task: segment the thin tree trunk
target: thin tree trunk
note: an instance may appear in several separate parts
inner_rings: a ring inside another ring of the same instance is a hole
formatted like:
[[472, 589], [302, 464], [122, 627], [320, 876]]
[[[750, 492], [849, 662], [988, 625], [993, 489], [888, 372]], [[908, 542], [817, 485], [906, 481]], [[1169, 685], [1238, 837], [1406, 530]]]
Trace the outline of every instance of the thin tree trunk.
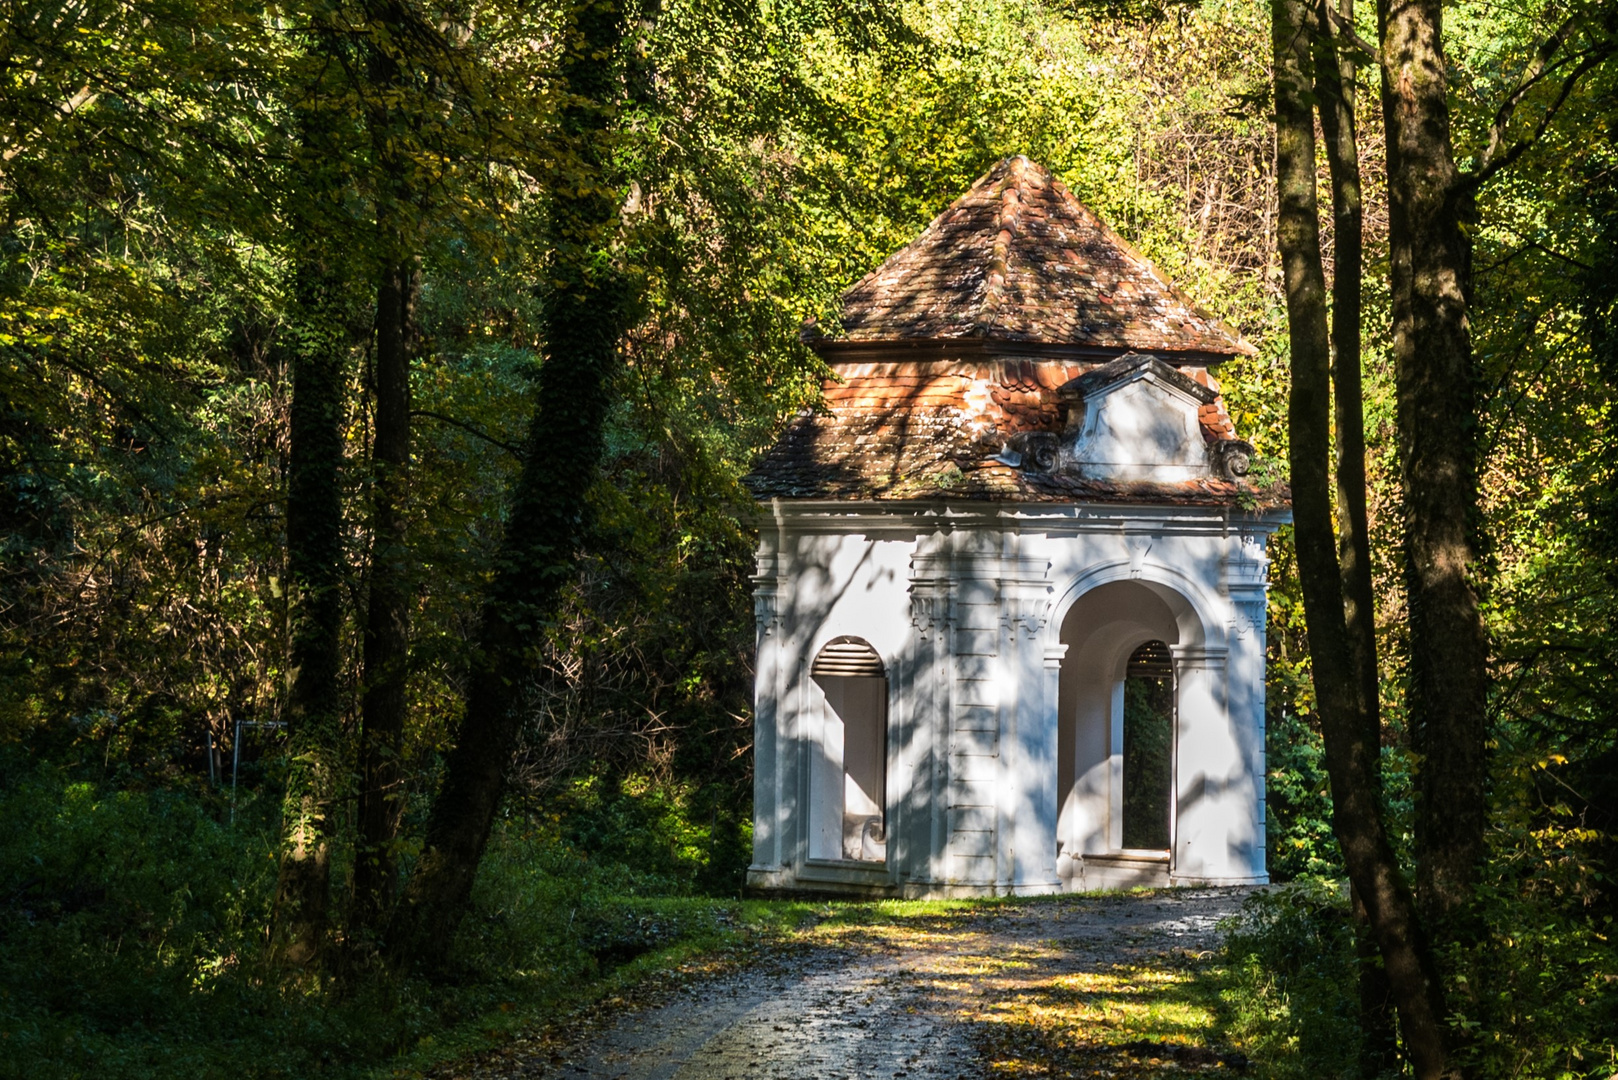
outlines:
[[485, 598], [464, 720], [430, 816], [423, 852], [398, 906], [389, 935], [390, 953], [397, 962], [429, 969], [446, 962], [456, 928], [469, 905], [474, 879], [504, 791], [505, 775], [521, 724], [529, 659], [563, 588], [575, 572], [575, 553], [585, 525], [587, 491], [596, 478], [613, 380], [620, 362], [619, 342], [628, 320], [630, 292], [626, 281], [604, 261], [604, 236], [616, 219], [617, 203], [607, 186], [603, 136], [609, 124], [616, 77], [610, 61], [624, 34], [624, 12], [618, 4], [582, 4], [559, 81], [574, 98], [562, 116], [562, 131], [578, 174], [556, 194], [551, 225], [556, 258], [544, 314], [546, 357], [537, 379], [535, 409], [493, 582]]
[[1333, 528], [1331, 457], [1331, 362], [1316, 191], [1314, 120], [1311, 109], [1313, 10], [1300, 0], [1272, 0], [1279, 207], [1278, 232], [1286, 290], [1292, 361], [1289, 411], [1291, 472], [1299, 572], [1303, 588], [1310, 654], [1333, 798], [1334, 826], [1353, 885], [1363, 901], [1387, 970], [1416, 1077], [1431, 1080], [1449, 1075], [1442, 991], [1416, 915], [1413, 899], [1398, 867], [1384, 829], [1378, 789], [1379, 741], [1366, 721], [1362, 689], [1344, 611], [1344, 585]]
[[1367, 909], [1357, 890], [1350, 885], [1351, 905], [1355, 938], [1354, 942], [1357, 966], [1358, 1016], [1361, 1038], [1358, 1059], [1359, 1074], [1365, 1080], [1401, 1076], [1401, 1070], [1392, 989]]
[[342, 704], [340, 681], [343, 558], [340, 476], [342, 454], [343, 376], [344, 353], [338, 304], [339, 284], [336, 276], [317, 258], [309, 258], [298, 268], [295, 286], [297, 320], [288, 330], [292, 386], [287, 505], [287, 539], [289, 655], [286, 718], [290, 768], [284, 800], [283, 844], [272, 920], [271, 963], [307, 969], [319, 967], [327, 927], [333, 811], [338, 787]]
[[[1337, 534], [1345, 629], [1359, 692], [1359, 711], [1365, 737], [1380, 748], [1381, 731], [1374, 595], [1368, 525], [1361, 340], [1363, 265], [1363, 209], [1354, 99], [1356, 68], [1333, 25], [1333, 14], [1346, 27], [1353, 27], [1354, 0], [1323, 0], [1316, 16], [1316, 96], [1331, 179], [1334, 242], [1331, 316], [1332, 392], [1335, 413]], [[1360, 1072], [1367, 1079], [1397, 1073], [1399, 1065], [1389, 982], [1364, 902], [1351, 887], [1359, 989], [1361, 1043]], [[1379, 803], [1381, 773], [1376, 774]]]
[[1418, 756], [1416, 833], [1418, 891], [1427, 921], [1446, 937], [1456, 932], [1460, 910], [1470, 898], [1485, 844], [1487, 641], [1473, 576], [1477, 560], [1473, 532], [1477, 501], [1475, 466], [1476, 388], [1467, 312], [1471, 250], [1462, 225], [1472, 216], [1471, 192], [1454, 165], [1447, 100], [1447, 69], [1442, 45], [1441, 0], [1379, 0], [1382, 64], [1382, 100], [1387, 143], [1393, 351], [1397, 384], [1398, 436], [1403, 485], [1404, 547], [1410, 618], [1412, 744]]
[[[360, 785], [352, 928], [358, 934], [378, 926], [394, 898], [397, 870], [394, 848], [402, 807], [401, 755], [408, 708], [407, 682], [412, 580], [406, 521], [410, 465], [410, 364], [415, 302], [420, 281], [416, 262], [386, 259], [379, 275], [375, 340], [375, 426], [373, 440], [372, 545], [369, 574], [359, 757]], [[386, 215], [380, 215], [381, 250], [394, 251], [397, 239]]]
[[1338, 556], [1343, 586], [1345, 620], [1368, 734], [1380, 740], [1379, 684], [1368, 516], [1362, 381], [1361, 331], [1363, 268], [1363, 209], [1354, 107], [1355, 65], [1331, 31], [1327, 5], [1332, 5], [1345, 24], [1352, 25], [1354, 0], [1324, 0], [1318, 18], [1316, 69], [1317, 98], [1331, 179], [1334, 246], [1331, 318], [1332, 384], [1335, 419]]

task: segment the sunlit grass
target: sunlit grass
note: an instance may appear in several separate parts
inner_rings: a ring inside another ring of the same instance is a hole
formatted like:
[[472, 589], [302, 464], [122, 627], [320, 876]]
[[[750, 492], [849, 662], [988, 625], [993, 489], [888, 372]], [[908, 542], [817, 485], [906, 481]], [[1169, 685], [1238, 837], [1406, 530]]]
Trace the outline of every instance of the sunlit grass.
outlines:
[[[1143, 1077], [1229, 1069], [1220, 1058], [1239, 1065], [1218, 1010], [1221, 973], [1210, 958], [1175, 950], [1141, 954], [1122, 965], [1103, 954], [1087, 962], [1069, 943], [1044, 940], [1007, 941], [993, 926], [995, 915], [1096, 903], [1093, 897], [1077, 898], [845, 902], [798, 906], [803, 922], [784, 936], [806, 945], [876, 952], [905, 950], [928, 958], [917, 976], [934, 997], [966, 1024], [986, 1075], [996, 1077]], [[1137, 935], [1124, 935], [1117, 943], [1138, 945]]]

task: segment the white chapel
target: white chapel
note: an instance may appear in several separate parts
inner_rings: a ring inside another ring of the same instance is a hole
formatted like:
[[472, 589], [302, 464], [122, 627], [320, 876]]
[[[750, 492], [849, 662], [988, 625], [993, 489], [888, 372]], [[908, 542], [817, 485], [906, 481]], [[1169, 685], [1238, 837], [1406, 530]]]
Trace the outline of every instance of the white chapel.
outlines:
[[759, 504], [754, 859], [747, 878], [754, 891], [888, 896], [1017, 895], [1138, 885], [1265, 883], [1264, 732], [1267, 539], [1290, 515], [1286, 487], [1253, 482], [1251, 446], [1237, 437], [1210, 369], [1252, 347], [1182, 294], [1044, 169], [1021, 156], [1000, 162], [908, 245], [843, 294], [839, 325], [804, 333], [831, 369], [822, 407], [797, 417], [747, 479]]

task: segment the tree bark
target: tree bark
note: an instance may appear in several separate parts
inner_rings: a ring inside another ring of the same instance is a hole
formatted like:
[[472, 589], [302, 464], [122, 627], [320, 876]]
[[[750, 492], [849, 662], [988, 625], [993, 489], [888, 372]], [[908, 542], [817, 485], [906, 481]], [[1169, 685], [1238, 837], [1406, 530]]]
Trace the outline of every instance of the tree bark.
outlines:
[[286, 540], [289, 654], [286, 710], [289, 768], [284, 803], [282, 852], [272, 918], [270, 957], [273, 964], [313, 970], [319, 966], [327, 929], [333, 812], [339, 780], [343, 553], [340, 475], [342, 455], [343, 377], [344, 358], [337, 277], [318, 257], [307, 256], [295, 273], [296, 322], [287, 329], [293, 390], [290, 410]]
[[[1334, 245], [1330, 335], [1332, 396], [1334, 405], [1336, 522], [1345, 629], [1359, 693], [1358, 710], [1365, 737], [1381, 750], [1378, 656], [1368, 517], [1362, 374], [1363, 207], [1355, 112], [1356, 65], [1334, 22], [1353, 28], [1354, 0], [1322, 0], [1316, 16], [1315, 92], [1331, 180]], [[1397, 1042], [1388, 978], [1365, 904], [1356, 889], [1350, 888], [1356, 951], [1361, 1038], [1360, 1073], [1366, 1080], [1399, 1072]], [[1381, 797], [1381, 773], [1378, 767], [1375, 778], [1379, 805]]]
[[1392, 331], [1404, 513], [1404, 554], [1409, 602], [1412, 742], [1418, 758], [1416, 832], [1418, 892], [1428, 923], [1447, 937], [1460, 925], [1457, 915], [1470, 898], [1484, 848], [1486, 770], [1487, 641], [1476, 588], [1476, 380], [1467, 315], [1471, 250], [1464, 226], [1473, 216], [1471, 190], [1456, 168], [1451, 143], [1440, 0], [1379, 0], [1383, 108], [1387, 145]]
[[[379, 925], [392, 903], [396, 887], [397, 865], [394, 849], [402, 808], [402, 750], [408, 707], [407, 680], [413, 588], [406, 519], [410, 466], [410, 366], [415, 304], [421, 278], [414, 260], [385, 259], [379, 276], [375, 336], [375, 413], [373, 442], [372, 539], [364, 645], [359, 760], [360, 784], [352, 930], [359, 935]], [[379, 229], [383, 252], [394, 251], [397, 239], [387, 214], [382, 214]]]
[[1309, 100], [1313, 82], [1314, 10], [1299, 0], [1272, 0], [1279, 205], [1278, 230], [1287, 300], [1292, 362], [1289, 408], [1290, 458], [1298, 566], [1303, 590], [1309, 647], [1333, 800], [1335, 830], [1354, 889], [1362, 899], [1384, 961], [1416, 1077], [1429, 1080], [1450, 1075], [1441, 984], [1416, 915], [1414, 902], [1388, 842], [1382, 819], [1379, 792], [1379, 740], [1366, 719], [1363, 690], [1345, 615], [1344, 581], [1333, 529], [1331, 461], [1331, 363], [1316, 192], [1314, 121]]
[[389, 934], [389, 953], [396, 963], [431, 969], [445, 965], [457, 926], [470, 903], [473, 882], [503, 794], [506, 771], [520, 727], [529, 658], [566, 582], [573, 576], [577, 546], [586, 524], [586, 493], [596, 477], [613, 381], [620, 363], [619, 342], [630, 313], [629, 283], [608, 262], [604, 238], [616, 220], [617, 201], [608, 187], [603, 137], [611, 121], [616, 75], [611, 60], [624, 35], [624, 12], [617, 3], [586, 3], [575, 9], [576, 26], [559, 76], [572, 100], [560, 118], [564, 157], [577, 174], [558, 187], [550, 219], [555, 257], [544, 313], [546, 356], [537, 380], [535, 408], [494, 578], [485, 599], [463, 723], [430, 817], [422, 856], [401, 898]]
[[1331, 315], [1332, 386], [1336, 459], [1335, 484], [1339, 566], [1343, 584], [1345, 622], [1368, 736], [1380, 740], [1379, 686], [1370, 541], [1368, 529], [1366, 459], [1363, 407], [1361, 330], [1363, 269], [1363, 208], [1354, 106], [1355, 65], [1331, 28], [1331, 11], [1347, 25], [1353, 25], [1353, 0], [1324, 0], [1316, 17], [1316, 93], [1331, 180], [1334, 246]]
[[372, 451], [371, 540], [362, 680], [358, 814], [351, 933], [356, 942], [371, 936], [385, 921], [397, 889], [397, 862], [394, 848], [403, 807], [402, 753], [409, 707], [408, 672], [413, 581], [407, 522], [410, 477], [411, 417], [410, 371], [420, 279], [415, 203], [419, 199], [407, 156], [398, 149], [411, 137], [412, 112], [400, 106], [406, 68], [427, 66], [400, 51], [419, 28], [403, 5], [380, 3], [367, 8], [372, 35], [367, 52], [367, 75], [372, 102], [368, 115], [376, 190], [376, 243], [378, 271], [374, 343], [374, 427]]

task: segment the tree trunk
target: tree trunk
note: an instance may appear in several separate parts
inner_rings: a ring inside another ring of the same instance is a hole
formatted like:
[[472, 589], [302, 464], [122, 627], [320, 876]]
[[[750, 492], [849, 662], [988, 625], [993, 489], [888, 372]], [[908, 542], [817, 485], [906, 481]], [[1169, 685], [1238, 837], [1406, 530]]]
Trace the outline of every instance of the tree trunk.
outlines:
[[[412, 578], [405, 514], [409, 488], [411, 426], [410, 415], [410, 362], [415, 303], [421, 281], [415, 261], [384, 260], [378, 285], [375, 342], [375, 426], [373, 440], [372, 547], [369, 574], [359, 755], [360, 783], [352, 929], [358, 935], [379, 925], [394, 898], [397, 871], [394, 847], [403, 803], [401, 758], [408, 707], [407, 687]], [[382, 251], [393, 252], [397, 243], [387, 215], [379, 214]]]
[[1375, 631], [1374, 598], [1367, 505], [1366, 458], [1363, 409], [1361, 335], [1363, 267], [1363, 209], [1354, 107], [1355, 66], [1330, 29], [1330, 9], [1347, 25], [1352, 25], [1354, 0], [1325, 0], [1317, 16], [1316, 84], [1318, 105], [1331, 179], [1334, 245], [1331, 321], [1332, 368], [1331, 377], [1335, 419], [1338, 557], [1343, 586], [1345, 622], [1368, 736], [1380, 740], [1379, 677]]
[[[1346, 43], [1333, 27], [1333, 15], [1345, 28], [1354, 25], [1353, 0], [1323, 0], [1316, 15], [1316, 96], [1331, 179], [1334, 246], [1331, 314], [1332, 388], [1336, 450], [1336, 522], [1345, 629], [1359, 693], [1358, 707], [1365, 737], [1381, 750], [1378, 656], [1368, 517], [1362, 378], [1361, 326], [1363, 271], [1363, 210], [1354, 98], [1356, 71]], [[1365, 1080], [1399, 1072], [1398, 1055], [1389, 981], [1364, 902], [1351, 887], [1362, 1039], [1359, 1066]], [[1380, 805], [1381, 775], [1378, 767], [1375, 778]]]
[[630, 290], [623, 276], [606, 264], [605, 235], [616, 220], [617, 202], [607, 184], [603, 136], [609, 124], [616, 76], [610, 61], [624, 33], [624, 12], [618, 4], [585, 4], [576, 9], [576, 30], [561, 69], [561, 84], [574, 98], [561, 117], [564, 150], [578, 174], [557, 187], [551, 222], [555, 258], [544, 313], [546, 358], [537, 379], [535, 409], [494, 578], [484, 602], [463, 724], [431, 813], [422, 855], [401, 900], [389, 933], [389, 951], [396, 962], [433, 969], [446, 962], [456, 928], [469, 905], [473, 883], [504, 789], [505, 773], [519, 732], [530, 656], [566, 582], [574, 574], [576, 549], [585, 525], [587, 491], [596, 478], [613, 380], [619, 365], [619, 341], [630, 313]]
[[1365, 1080], [1402, 1076], [1391, 984], [1366, 907], [1357, 890], [1350, 885], [1357, 968], [1358, 1018], [1361, 1037], [1358, 1059], [1359, 1074]]
[[1441, 0], [1379, 0], [1382, 64], [1382, 100], [1387, 143], [1392, 322], [1404, 512], [1404, 552], [1409, 600], [1412, 740], [1418, 759], [1416, 833], [1419, 895], [1427, 922], [1445, 936], [1455, 933], [1459, 911], [1469, 900], [1484, 846], [1486, 768], [1487, 641], [1474, 582], [1476, 380], [1467, 315], [1471, 253], [1463, 224], [1472, 217], [1471, 191], [1455, 167], [1450, 136], [1446, 68], [1441, 32]]
[[1313, 11], [1300, 0], [1272, 0], [1279, 205], [1278, 232], [1286, 290], [1292, 361], [1289, 419], [1295, 534], [1313, 676], [1321, 718], [1334, 810], [1334, 826], [1353, 885], [1363, 901], [1386, 967], [1416, 1076], [1424, 1080], [1449, 1076], [1442, 990], [1416, 915], [1413, 899], [1398, 867], [1384, 829], [1379, 796], [1379, 739], [1366, 721], [1364, 695], [1345, 616], [1344, 585], [1333, 529], [1331, 458], [1331, 365], [1316, 194], [1314, 123], [1311, 108]]
[[285, 792], [282, 851], [272, 919], [271, 963], [307, 969], [318, 967], [326, 934], [330, 871], [330, 844], [339, 773], [342, 696], [340, 688], [343, 558], [340, 476], [342, 437], [344, 351], [337, 276], [317, 258], [307, 257], [295, 274], [296, 322], [288, 330], [292, 388], [286, 527], [289, 657], [285, 713], [290, 767]]

